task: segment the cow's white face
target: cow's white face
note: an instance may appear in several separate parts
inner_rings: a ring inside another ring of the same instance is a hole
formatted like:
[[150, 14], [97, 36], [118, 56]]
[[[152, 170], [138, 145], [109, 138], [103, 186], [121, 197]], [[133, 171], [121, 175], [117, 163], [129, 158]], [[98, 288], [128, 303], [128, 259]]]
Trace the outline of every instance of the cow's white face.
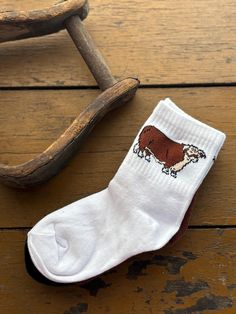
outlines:
[[184, 150], [189, 160], [191, 160], [192, 162], [196, 162], [200, 159], [198, 158], [206, 158], [206, 156], [203, 150], [198, 149], [196, 146], [192, 145], [185, 145], [184, 148]]
[[186, 156], [189, 160], [193, 162], [197, 162], [199, 158], [206, 158], [206, 155], [203, 150], [200, 149], [193, 145], [185, 145], [184, 147], [184, 151], [186, 155]]
[[193, 156], [198, 156], [199, 154], [199, 152], [198, 148], [192, 145], [191, 145], [187, 151], [187, 152], [190, 157]]

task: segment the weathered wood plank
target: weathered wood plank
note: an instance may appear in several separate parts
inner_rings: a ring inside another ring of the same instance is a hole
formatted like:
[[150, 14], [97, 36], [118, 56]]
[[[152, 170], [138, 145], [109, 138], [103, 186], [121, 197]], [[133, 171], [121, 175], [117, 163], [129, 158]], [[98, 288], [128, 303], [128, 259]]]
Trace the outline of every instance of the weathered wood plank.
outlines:
[[[197, 1], [189, 0], [174, 1], [170, 0], [162, 1], [151, 0], [147, 2], [140, 0], [134, 1], [122, 0], [118, 1], [102, 0], [93, 0], [91, 4], [91, 11], [85, 23], [104, 55], [116, 78], [121, 78], [127, 76], [138, 76], [143, 84], [162, 84], [220, 82], [236, 82], [236, 64], [235, 53], [236, 27], [235, 21], [236, 13], [236, 6], [233, 0], [220, 1], [216, 0]], [[3, 44], [0, 47], [0, 86], [63, 86], [94, 85], [95, 81], [76, 50], [69, 36], [64, 32], [43, 38]], [[40, 2], [32, 0], [21, 1], [9, 0], [0, 0], [0, 8], [17, 9], [36, 9]], [[42, 8], [53, 2], [52, 0], [42, 0], [40, 5]]]
[[[161, 99], [169, 96], [188, 113], [205, 122], [226, 132], [227, 140], [216, 163], [200, 189], [190, 225], [219, 225], [236, 224], [236, 216], [235, 212], [236, 200], [235, 188], [236, 182], [235, 150], [236, 144], [236, 109], [234, 105], [236, 101], [236, 87], [228, 88], [197, 88], [175, 89], [141, 89], [132, 102], [110, 114], [98, 125], [76, 155], [62, 172], [48, 183], [28, 191], [19, 191], [0, 185], [0, 193], [1, 227], [30, 226], [35, 223], [43, 216], [55, 209], [106, 187], [118, 168], [138, 131], [145, 119], [149, 116], [155, 105]], [[98, 95], [98, 91], [94, 90], [72, 91], [0, 91], [0, 162], [14, 164], [25, 161], [46, 148], [73, 120], [78, 113], [94, 98]]]
[[234, 267], [236, 260], [235, 250], [236, 230], [204, 230], [188, 230], [185, 236], [173, 247], [167, 247], [155, 252], [142, 254], [123, 263], [109, 272], [98, 277], [83, 286], [77, 284], [61, 287], [45, 286], [36, 282], [28, 276], [24, 267], [23, 250], [26, 233], [22, 231], [0, 231], [0, 238], [1, 256], [0, 263], [0, 313], [32, 313], [36, 314], [47, 313], [56, 314], [60, 313], [69, 314], [82, 313], [95, 314], [138, 314], [159, 313], [172, 314], [221, 313], [234, 314], [236, 310], [236, 275]]

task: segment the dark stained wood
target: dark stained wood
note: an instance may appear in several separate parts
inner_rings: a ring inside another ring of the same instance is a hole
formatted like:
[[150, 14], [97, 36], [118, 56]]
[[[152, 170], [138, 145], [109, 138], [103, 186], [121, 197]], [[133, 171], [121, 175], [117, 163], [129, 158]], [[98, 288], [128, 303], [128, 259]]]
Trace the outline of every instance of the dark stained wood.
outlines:
[[81, 142], [89, 133], [98, 121], [102, 119], [106, 113], [124, 104], [128, 101], [133, 98], [139, 84], [138, 80], [130, 78], [119, 82], [109, 88], [100, 95], [79, 115], [62, 135], [42, 153], [25, 163], [16, 166], [0, 165], [0, 181], [6, 184], [18, 187], [29, 187], [44, 182], [56, 174], [64, 165], [76, 150]]
[[0, 42], [10, 41], [20, 39], [45, 35], [57, 32], [65, 27], [64, 21], [69, 17], [76, 14], [82, 19], [86, 18], [88, 11], [88, 5], [86, 0], [63, 0], [63, 1], [46, 8], [42, 9], [25, 11], [11, 10], [5, 10], [0, 8]]
[[[169, 96], [185, 111], [204, 122], [225, 132], [227, 136], [225, 144], [214, 166], [203, 183], [197, 196], [190, 225], [228, 225], [236, 224], [236, 218], [235, 214], [236, 200], [235, 188], [236, 184], [235, 150], [236, 136], [236, 106], [236, 87], [222, 87], [221, 88], [147, 89], [141, 89], [130, 103], [108, 114], [95, 128], [74, 157], [60, 173], [46, 184], [28, 191], [15, 190], [0, 185], [1, 227], [31, 226], [44, 216], [54, 210], [83, 197], [99, 191], [106, 187], [116, 172], [143, 123], [148, 117], [159, 100]], [[22, 91], [0, 91], [0, 162], [14, 165], [25, 162], [46, 149], [72, 122], [79, 113], [85, 109], [88, 104], [99, 95], [99, 90], [88, 90]]]
[[0, 297], [0, 313], [6, 313], [17, 314], [21, 313], [80, 314], [151, 314], [190, 314], [200, 313], [205, 314], [236, 314], [236, 276], [235, 269], [236, 257], [235, 252], [236, 230], [223, 230], [219, 229], [211, 230], [188, 230], [184, 237], [172, 247], [167, 247], [152, 253], [145, 253], [126, 261], [111, 271], [98, 277], [83, 286], [77, 284], [60, 287], [45, 286], [36, 282], [28, 276], [24, 267], [24, 260], [23, 251], [26, 231], [0, 231], [0, 237], [1, 256], [0, 263], [1, 292]]

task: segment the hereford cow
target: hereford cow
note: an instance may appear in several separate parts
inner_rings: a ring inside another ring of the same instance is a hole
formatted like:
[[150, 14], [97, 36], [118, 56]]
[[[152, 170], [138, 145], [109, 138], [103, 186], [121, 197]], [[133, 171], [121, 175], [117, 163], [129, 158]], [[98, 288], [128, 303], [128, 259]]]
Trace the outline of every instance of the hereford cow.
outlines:
[[193, 145], [187, 144], [181, 144], [174, 141], [170, 139], [163, 133], [154, 126], [149, 125], [144, 127], [139, 136], [138, 143], [134, 144], [133, 152], [137, 154], [140, 158], [145, 158], [146, 161], [151, 162], [151, 155], [155, 161], [163, 165], [162, 172], [168, 175], [170, 175], [176, 178], [177, 176], [177, 172], [181, 171], [186, 165], [192, 162], [194, 163], [198, 162], [199, 158], [206, 158], [204, 151]]

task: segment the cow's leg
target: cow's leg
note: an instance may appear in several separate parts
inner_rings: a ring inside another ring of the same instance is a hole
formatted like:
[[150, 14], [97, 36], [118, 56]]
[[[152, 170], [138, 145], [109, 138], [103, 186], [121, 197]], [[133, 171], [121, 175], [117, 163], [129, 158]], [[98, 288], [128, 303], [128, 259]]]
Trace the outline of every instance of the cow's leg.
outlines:
[[177, 172], [173, 170], [170, 169], [170, 175], [175, 178], [177, 178]]
[[149, 162], [151, 161], [151, 152], [147, 149], [145, 149], [145, 160]]
[[138, 151], [138, 157], [143, 158], [144, 156], [144, 150], [143, 152], [140, 148]]
[[140, 147], [140, 145], [141, 144], [137, 143], [133, 146], [133, 152], [138, 155], [138, 157], [142, 158], [145, 157], [144, 153], [144, 149]]
[[162, 171], [164, 173], [168, 175], [169, 175], [169, 168], [165, 167], [166, 166], [163, 166]]

